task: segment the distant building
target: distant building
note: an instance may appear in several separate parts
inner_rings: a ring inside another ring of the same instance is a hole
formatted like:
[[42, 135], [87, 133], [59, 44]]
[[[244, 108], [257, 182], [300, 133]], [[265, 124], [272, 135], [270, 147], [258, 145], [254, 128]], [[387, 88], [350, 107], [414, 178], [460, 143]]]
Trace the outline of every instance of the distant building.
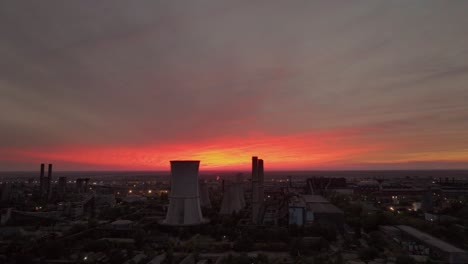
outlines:
[[0, 201], [3, 203], [8, 203], [10, 200], [12, 192], [12, 184], [10, 183], [3, 183], [5, 184], [1, 185], [1, 192]]
[[87, 178], [79, 178], [77, 179], [76, 180], [76, 189], [77, 193], [85, 193], [87, 192], [89, 187], [88, 188], [89, 180], [91, 179]]
[[341, 178], [321, 177], [314, 177], [307, 180], [307, 184], [309, 191], [310, 194], [323, 195], [329, 190], [334, 189], [342, 189], [347, 187], [347, 183], [345, 178]]
[[59, 177], [58, 181], [58, 185], [57, 192], [58, 196], [62, 199], [65, 197], [66, 191], [67, 180], [66, 177]]

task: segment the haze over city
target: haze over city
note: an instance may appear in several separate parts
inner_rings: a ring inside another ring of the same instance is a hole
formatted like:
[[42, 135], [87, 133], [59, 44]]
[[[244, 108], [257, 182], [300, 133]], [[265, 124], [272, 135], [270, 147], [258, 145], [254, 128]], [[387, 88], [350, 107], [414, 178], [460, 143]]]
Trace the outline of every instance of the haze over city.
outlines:
[[270, 169], [433, 169], [468, 168], [468, 107], [466, 103], [468, 72], [468, 1], [293, 1], [145, 1], [137, 4], [127, 1], [78, 1], [74, 2], [52, 1], [7, 1], [0, 3], [1, 60], [0, 65], [0, 170], [37, 170], [37, 164], [45, 160], [52, 162], [61, 170], [103, 169], [168, 170], [168, 160], [181, 158], [202, 160], [201, 169], [248, 169], [248, 158], [254, 153], [261, 153]]

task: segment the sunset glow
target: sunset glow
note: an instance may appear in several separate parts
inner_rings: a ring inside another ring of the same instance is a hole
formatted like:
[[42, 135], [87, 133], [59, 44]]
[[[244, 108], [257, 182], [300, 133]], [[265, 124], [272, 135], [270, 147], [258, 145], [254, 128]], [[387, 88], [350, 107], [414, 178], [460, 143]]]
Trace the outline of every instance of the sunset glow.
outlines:
[[90, 6], [79, 2], [62, 5], [13, 3], [0, 17], [0, 28], [6, 37], [0, 48], [0, 170], [36, 170], [39, 163], [53, 161], [58, 170], [126, 169], [147, 170], [167, 170], [171, 159], [199, 159], [203, 170], [230, 169], [248, 169], [251, 155], [264, 157], [267, 169], [401, 169], [468, 168], [468, 88], [468, 20], [465, 3], [440, 4], [436, 2], [426, 3], [427, 9], [409, 2], [377, 1], [336, 3], [308, 1], [292, 4], [287, 1], [264, 3], [214, 1], [206, 6], [194, 2], [161, 4], [157, 1], [140, 5], [129, 2], [109, 5], [97, 2]]
[[168, 170], [169, 159], [193, 159], [202, 161], [201, 168], [205, 170], [220, 169], [229, 169], [244, 170], [249, 169], [249, 158], [253, 155], [261, 155], [265, 160], [269, 169], [279, 170], [290, 169], [296, 170], [309, 169], [344, 169], [368, 165], [370, 169], [372, 164], [402, 165], [409, 162], [456, 161], [453, 165], [459, 166], [459, 162], [463, 163], [467, 160], [468, 152], [433, 152], [406, 154], [400, 152], [411, 145], [402, 141], [397, 144], [383, 143], [379, 141], [366, 141], [367, 133], [379, 131], [373, 128], [351, 130], [314, 132], [280, 136], [272, 136], [257, 134], [245, 138], [229, 137], [184, 144], [164, 144], [140, 146], [113, 147], [107, 146], [70, 146], [53, 148], [46, 151], [40, 151], [31, 149], [11, 150], [10, 160], [16, 162], [49, 160], [59, 164], [85, 164], [91, 168], [102, 169]]

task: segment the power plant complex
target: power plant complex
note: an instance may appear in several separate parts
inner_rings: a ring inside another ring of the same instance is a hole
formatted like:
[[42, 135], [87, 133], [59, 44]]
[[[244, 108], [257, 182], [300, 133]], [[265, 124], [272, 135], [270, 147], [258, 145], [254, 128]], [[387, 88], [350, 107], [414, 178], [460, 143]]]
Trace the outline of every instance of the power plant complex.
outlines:
[[[201, 208], [210, 208], [212, 207], [209, 195], [209, 186], [204, 182], [199, 180], [199, 167], [200, 161], [180, 160], [170, 161], [171, 167], [171, 183], [169, 199], [169, 204], [166, 217], [162, 224], [173, 226], [188, 226], [202, 224], [208, 222], [203, 217]], [[235, 179], [224, 180], [222, 185], [223, 195], [219, 211], [219, 215], [229, 215], [233, 213], [238, 213], [245, 209], [247, 204], [245, 198], [244, 186], [242, 174], [238, 174]], [[251, 182], [252, 186], [251, 213], [251, 223], [256, 224], [261, 223], [261, 213], [264, 208], [264, 161], [255, 156], [252, 159], [252, 177]]]
[[[456, 243], [452, 244], [405, 223], [413, 218], [418, 225], [424, 221], [431, 222], [425, 228], [432, 226], [440, 230], [448, 223], [447, 215], [438, 214], [436, 210], [446, 210], [448, 205], [460, 205], [468, 194], [468, 181], [427, 178], [423, 177], [386, 180], [380, 177], [347, 183], [346, 175], [355, 176], [353, 172], [315, 172], [311, 175], [302, 176], [302, 172], [270, 172], [265, 176], [265, 164], [262, 158], [254, 156], [246, 160], [250, 171], [244, 174], [221, 170], [199, 173], [200, 160], [170, 160], [170, 172], [117, 173], [110, 178], [107, 173], [98, 179], [93, 172], [55, 172], [52, 181], [52, 165], [41, 164], [38, 179], [21, 177], [16, 180], [0, 178], [0, 248], [0, 263], [114, 263], [113, 257], [121, 263], [227, 264], [232, 263], [269, 263], [284, 264], [299, 263], [299, 257], [304, 256], [316, 263], [312, 257], [329, 252], [330, 263], [365, 263], [358, 260], [362, 244], [347, 245], [354, 240], [372, 245], [374, 232], [390, 246], [384, 250], [393, 254], [391, 261], [374, 261], [383, 264], [393, 264], [403, 250], [425, 259], [434, 258], [440, 263], [468, 264], [468, 252]], [[44, 262], [39, 254], [50, 250], [40, 247], [45, 235], [38, 240], [34, 232], [19, 232], [37, 242], [37, 250], [24, 242], [21, 247], [31, 248], [31, 259], [26, 262], [9, 261], [1, 253], [12, 249], [4, 244], [5, 238], [18, 243], [11, 230], [41, 226], [39, 232], [50, 235], [51, 249], [57, 251], [59, 239], [67, 239], [65, 244], [72, 243], [79, 252], [57, 261], [52, 253]], [[361, 223], [371, 222], [375, 229], [376, 217], [385, 214], [385, 221], [378, 225], [378, 231], [363, 228]], [[343, 262], [344, 255], [337, 255], [336, 247], [349, 251], [348, 262]], [[95, 244], [93, 240], [110, 241], [112, 248]], [[266, 258], [262, 256], [241, 256], [241, 252], [269, 254]], [[72, 233], [79, 222], [87, 223], [79, 233]], [[120, 245], [138, 249], [136, 254], [122, 249]], [[368, 234], [356, 237], [357, 230]], [[349, 214], [360, 221], [348, 220]], [[404, 217], [400, 223], [400, 213]], [[458, 188], [461, 183], [465, 189]]]

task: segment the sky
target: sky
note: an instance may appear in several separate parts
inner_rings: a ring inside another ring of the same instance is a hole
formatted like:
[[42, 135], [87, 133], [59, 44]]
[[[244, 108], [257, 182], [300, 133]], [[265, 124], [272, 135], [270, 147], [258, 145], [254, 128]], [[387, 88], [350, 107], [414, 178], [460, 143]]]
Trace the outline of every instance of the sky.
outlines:
[[41, 1], [0, 1], [0, 170], [36, 170], [40, 163], [54, 163], [56, 170], [167, 170], [171, 159], [200, 159], [202, 169], [248, 169], [252, 154], [264, 158], [266, 170], [353, 169], [451, 169], [468, 168], [468, 1], [395, 0], [335, 1], [256, 1], [153, 1], [87, 0], [77, 1], [45, 0]]

